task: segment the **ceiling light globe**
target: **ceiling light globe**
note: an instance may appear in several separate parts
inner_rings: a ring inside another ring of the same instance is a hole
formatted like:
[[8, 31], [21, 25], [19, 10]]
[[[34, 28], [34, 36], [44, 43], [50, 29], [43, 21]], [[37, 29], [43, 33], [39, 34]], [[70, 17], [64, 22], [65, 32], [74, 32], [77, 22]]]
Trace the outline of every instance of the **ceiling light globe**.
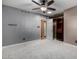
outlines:
[[42, 7], [40, 8], [42, 11], [46, 11], [48, 9], [46, 7]]
[[46, 13], [50, 14], [53, 12], [49, 11]]

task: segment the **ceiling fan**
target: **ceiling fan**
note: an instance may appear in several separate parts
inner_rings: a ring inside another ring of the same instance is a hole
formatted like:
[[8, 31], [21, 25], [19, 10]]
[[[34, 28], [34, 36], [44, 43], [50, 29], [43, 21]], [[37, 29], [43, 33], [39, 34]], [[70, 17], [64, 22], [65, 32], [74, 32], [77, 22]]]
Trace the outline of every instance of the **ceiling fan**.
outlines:
[[32, 2], [40, 6], [41, 7], [31, 9], [34, 10], [39, 10], [39, 9], [43, 11], [44, 14], [47, 10], [49, 10], [55, 11], [57, 9], [49, 7], [47, 7], [54, 3], [54, 0], [39, 0], [39, 3], [34, 0], [32, 0]]

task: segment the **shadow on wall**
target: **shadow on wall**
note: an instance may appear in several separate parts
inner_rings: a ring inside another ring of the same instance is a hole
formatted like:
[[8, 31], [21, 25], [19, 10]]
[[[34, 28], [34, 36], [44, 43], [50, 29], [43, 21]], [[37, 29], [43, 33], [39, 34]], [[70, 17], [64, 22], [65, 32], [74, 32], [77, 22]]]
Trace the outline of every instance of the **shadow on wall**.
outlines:
[[19, 40], [20, 39], [23, 41], [27, 41], [36, 40], [40, 38], [40, 35], [37, 34], [39, 33], [35, 33], [35, 34], [31, 31], [29, 32], [28, 30], [27, 33], [23, 33], [23, 32], [19, 34], [18, 38], [19, 36]]

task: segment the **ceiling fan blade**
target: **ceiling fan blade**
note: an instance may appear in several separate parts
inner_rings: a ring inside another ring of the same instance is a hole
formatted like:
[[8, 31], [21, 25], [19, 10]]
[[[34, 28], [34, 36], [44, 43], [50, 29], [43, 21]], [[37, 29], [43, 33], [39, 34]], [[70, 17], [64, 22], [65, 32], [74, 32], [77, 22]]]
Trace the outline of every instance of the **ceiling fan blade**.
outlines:
[[40, 6], [42, 5], [37, 2], [33, 0], [31, 1]]
[[53, 8], [48, 7], [47, 9], [55, 11], [57, 10], [54, 8]]
[[34, 8], [31, 10], [37, 10], [41, 8], [39, 8]]
[[54, 0], [52, 0], [48, 2], [47, 5], [50, 6], [53, 2], [54, 4]]

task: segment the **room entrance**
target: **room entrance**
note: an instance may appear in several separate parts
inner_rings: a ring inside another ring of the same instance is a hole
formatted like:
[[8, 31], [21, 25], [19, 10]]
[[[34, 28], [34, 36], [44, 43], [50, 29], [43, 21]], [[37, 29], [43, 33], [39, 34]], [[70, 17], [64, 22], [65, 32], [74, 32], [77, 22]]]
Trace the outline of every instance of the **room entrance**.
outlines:
[[43, 18], [41, 21], [41, 40], [44, 39], [46, 39], [47, 35], [46, 36], [47, 30], [47, 20], [46, 22]]
[[64, 19], [63, 14], [59, 14], [55, 16], [54, 15], [53, 22], [53, 38], [61, 41], [64, 41]]

